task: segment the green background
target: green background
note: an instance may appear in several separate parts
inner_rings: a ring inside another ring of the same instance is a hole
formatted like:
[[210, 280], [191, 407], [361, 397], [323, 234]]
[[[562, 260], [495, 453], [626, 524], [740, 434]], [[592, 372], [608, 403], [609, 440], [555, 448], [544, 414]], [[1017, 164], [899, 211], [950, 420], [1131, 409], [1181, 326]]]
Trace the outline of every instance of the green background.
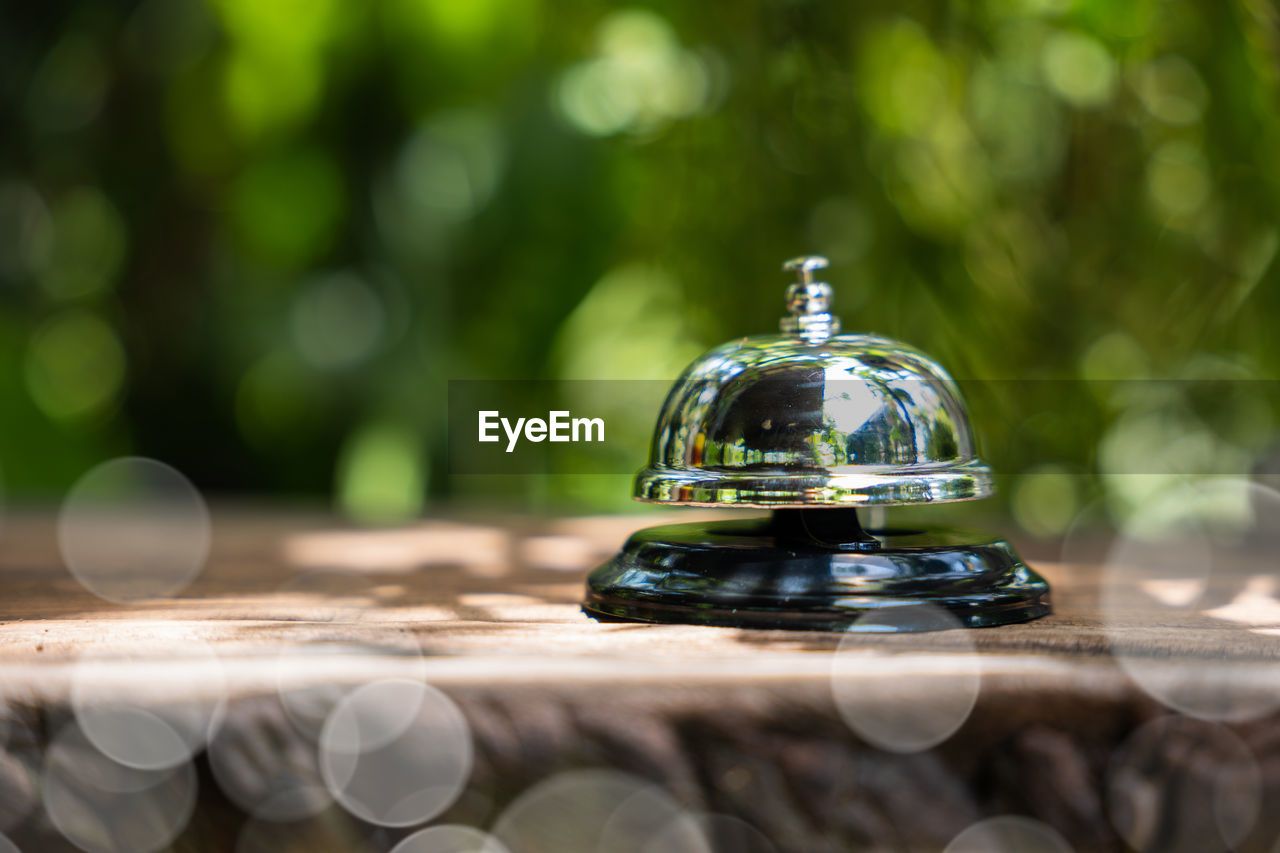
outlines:
[[846, 329], [884, 332], [927, 350], [963, 379], [1232, 380], [1240, 390], [1201, 405], [1176, 383], [1134, 383], [1055, 406], [1054, 381], [974, 411], [982, 441], [1006, 449], [1006, 505], [1032, 533], [1058, 533], [1098, 494], [1120, 513], [1153, 487], [1122, 470], [1167, 474], [1248, 473], [1272, 448], [1276, 417], [1269, 397], [1244, 381], [1275, 376], [1280, 189], [1280, 23], [1264, 0], [1200, 3], [1100, 0], [612, 5], [538, 0], [146, 0], [142, 3], [7, 3], [0, 22], [0, 473], [10, 500], [55, 500], [95, 462], [132, 453], [171, 463], [210, 495], [268, 495], [329, 502], [365, 522], [411, 519], [433, 501], [477, 499], [533, 509], [625, 507], [627, 477], [451, 478], [446, 459], [448, 379], [670, 379], [701, 350], [733, 336], [773, 330], [783, 302], [779, 261], [802, 252], [826, 253]]

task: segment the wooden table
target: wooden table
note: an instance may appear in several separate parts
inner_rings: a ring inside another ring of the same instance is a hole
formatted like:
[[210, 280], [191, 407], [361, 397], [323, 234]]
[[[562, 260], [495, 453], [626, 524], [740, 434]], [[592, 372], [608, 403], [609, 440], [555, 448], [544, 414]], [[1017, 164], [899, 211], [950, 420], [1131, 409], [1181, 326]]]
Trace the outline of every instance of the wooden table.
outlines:
[[[1247, 689], [1280, 698], [1267, 586], [1226, 590], [1218, 616], [1153, 609], [1108, 632], [1100, 615], [1097, 566], [1058, 564], [1052, 547], [1026, 542], [1022, 550], [1054, 586], [1055, 614], [1035, 623], [975, 631], [891, 637], [595, 623], [577, 609], [584, 575], [639, 525], [694, 515], [560, 519], [433, 520], [399, 530], [356, 530], [321, 517], [237, 508], [215, 512], [213, 552], [201, 577], [176, 597], [129, 606], [108, 603], [87, 592], [61, 564], [52, 514], [11, 513], [0, 539], [5, 596], [0, 634], [0, 679], [8, 709], [7, 747], [0, 766], [0, 827], [26, 851], [70, 849], [41, 804], [41, 777], [48, 747], [73, 720], [72, 691], [83, 702], [226, 704], [216, 744], [193, 761], [199, 795], [173, 850], [386, 850], [414, 828], [373, 827], [334, 804], [280, 828], [245, 816], [243, 795], [277, 763], [315, 761], [316, 737], [283, 709], [280, 692], [339, 700], [361, 684], [384, 678], [426, 679], [460, 707], [475, 748], [466, 792], [436, 821], [491, 828], [515, 798], [546, 778], [578, 768], [608, 768], [658, 786], [683, 810], [731, 815], [759, 829], [779, 851], [937, 850], [984, 817], [1024, 815], [1052, 828], [1076, 850], [1127, 850], [1116, 826], [1146, 849], [1214, 849], [1223, 819], [1244, 833], [1240, 849], [1269, 850], [1280, 829], [1280, 717], [1270, 709], [1220, 725], [1187, 720], [1133, 750], [1124, 746], [1135, 730], [1172, 712], [1133, 682], [1109, 653], [1113, 644], [1182, 678], [1187, 666], [1256, 661]], [[848, 725], [832, 696], [832, 666], [836, 655], [861, 655], [867, 664], [840, 669], [911, 710], [945, 702], [957, 674], [981, 665], [977, 702], [957, 732], [932, 749], [904, 754], [867, 741]], [[1255, 764], [1255, 779], [1227, 780], [1212, 740], [1199, 727], [1244, 745]], [[236, 797], [209, 764], [213, 749], [222, 767], [244, 776]], [[1256, 797], [1258, 814], [1221, 813]]]

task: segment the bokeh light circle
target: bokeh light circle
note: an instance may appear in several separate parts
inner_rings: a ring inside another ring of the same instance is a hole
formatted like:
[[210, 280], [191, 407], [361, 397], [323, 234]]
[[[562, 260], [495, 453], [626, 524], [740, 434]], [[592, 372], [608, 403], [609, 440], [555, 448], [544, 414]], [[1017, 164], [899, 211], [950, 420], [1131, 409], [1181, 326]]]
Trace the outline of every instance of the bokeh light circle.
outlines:
[[314, 741], [297, 731], [278, 704], [272, 702], [267, 696], [250, 708], [245, 700], [239, 705], [237, 725], [223, 727], [209, 744], [207, 754], [209, 765], [220, 788], [229, 799], [254, 818], [278, 822], [295, 822], [317, 815], [331, 805], [333, 800], [323, 780]]
[[368, 625], [368, 641], [357, 641], [348, 636], [332, 641], [321, 641], [281, 647], [277, 652], [274, 664], [277, 697], [289, 720], [297, 730], [313, 742], [318, 742], [325, 723], [338, 704], [360, 685], [381, 677], [426, 681], [426, 661], [419, 642], [412, 632], [392, 626]]
[[382, 342], [387, 324], [386, 307], [379, 295], [363, 278], [351, 271], [340, 271], [317, 276], [299, 288], [290, 315], [290, 329], [296, 349], [308, 364], [320, 369], [333, 369], [349, 367], [360, 363], [374, 354]]
[[[951, 737], [971, 715], [981, 688], [981, 668], [971, 634], [952, 613], [936, 605], [920, 604], [889, 608], [864, 615], [857, 620], [832, 656], [830, 682], [833, 699], [842, 718], [859, 736], [880, 749], [900, 753], [920, 752], [936, 746]], [[927, 667], [932, 688], [927, 701], [921, 701], [920, 681], [922, 674], [911, 668], [923, 658], [910, 652], [918, 651], [920, 631], [931, 631]]]
[[194, 767], [189, 763], [162, 770], [141, 770], [120, 764], [99, 752], [75, 723], [70, 723], [56, 736], [46, 755], [42, 783], [43, 804], [50, 821], [71, 843], [88, 853], [151, 853], [165, 848], [183, 831], [195, 808], [197, 785]]
[[683, 813], [677, 803], [662, 789], [625, 773], [603, 769], [565, 771], [545, 779], [520, 795], [505, 809], [492, 828], [492, 835], [516, 853], [594, 853], [607, 850], [611, 853], [648, 853], [648, 845], [667, 834], [673, 846], [666, 849], [671, 853], [684, 853], [689, 850], [706, 852], [696, 845], [701, 841], [695, 829], [682, 822]]
[[601, 849], [650, 851], [657, 840], [666, 853], [710, 853], [709, 845], [700, 827], [694, 822], [689, 820], [666, 791], [656, 786], [645, 786], [623, 801], [604, 824], [601, 839]]
[[200, 493], [181, 473], [159, 461], [137, 457], [127, 457], [108, 461], [90, 470], [75, 483], [63, 503], [58, 522], [58, 539], [63, 561], [74, 577], [93, 594], [116, 603], [129, 603], [175, 595], [196, 578], [205, 565], [211, 542], [211, 526], [207, 507]]
[[323, 724], [337, 704], [360, 684], [382, 676], [426, 680], [426, 663], [419, 640], [410, 630], [376, 621], [379, 591], [367, 576], [356, 572], [321, 569], [299, 572], [282, 585], [274, 597], [279, 603], [279, 619], [296, 619], [299, 611], [305, 611], [309, 623], [341, 624], [344, 628], [340, 634], [301, 645], [287, 645], [279, 648], [274, 663], [276, 690], [281, 705], [295, 728], [313, 741], [318, 741]]
[[491, 836], [475, 828], [459, 825], [445, 824], [426, 828], [404, 838], [389, 853], [510, 853], [506, 846]]
[[1020, 816], [1001, 816], [981, 821], [967, 828], [954, 838], [945, 848], [944, 853], [1072, 853], [1072, 848], [1058, 832], [1040, 821]]
[[136, 769], [157, 770], [168, 768], [189, 758], [193, 751], [175, 729], [158, 716], [142, 708], [127, 706], [110, 706], [86, 709], [76, 715], [82, 730], [100, 751], [117, 762]]
[[1248, 746], [1229, 729], [1219, 724], [1177, 715], [1166, 715], [1144, 723], [1124, 742], [1113, 757], [1107, 773], [1106, 799], [1111, 822], [1122, 838], [1136, 850], [1160, 850], [1164, 853], [1223, 851], [1236, 848], [1254, 826], [1261, 808], [1262, 782], [1259, 766]]
[[142, 770], [160, 770], [184, 763], [205, 747], [225, 717], [228, 688], [224, 664], [209, 643], [183, 637], [181, 659], [130, 658], [126, 669], [115, 665], [120, 661], [83, 655], [74, 662], [71, 675], [71, 705], [81, 732], [100, 752], [120, 764]]
[[1142, 504], [1126, 523], [1107, 551], [1100, 581], [1100, 612], [1115, 658], [1135, 684], [1171, 709], [1205, 720], [1236, 721], [1258, 718], [1280, 708], [1280, 579], [1275, 572], [1275, 555], [1280, 544], [1280, 492], [1239, 478], [1214, 478], [1173, 484]]
[[438, 690], [410, 679], [387, 679], [363, 685], [342, 699], [326, 720], [319, 742], [321, 771], [329, 791], [348, 811], [365, 821], [384, 826], [407, 826], [427, 821], [444, 811], [458, 798], [470, 774], [473, 754], [471, 736], [465, 719], [454, 703]]

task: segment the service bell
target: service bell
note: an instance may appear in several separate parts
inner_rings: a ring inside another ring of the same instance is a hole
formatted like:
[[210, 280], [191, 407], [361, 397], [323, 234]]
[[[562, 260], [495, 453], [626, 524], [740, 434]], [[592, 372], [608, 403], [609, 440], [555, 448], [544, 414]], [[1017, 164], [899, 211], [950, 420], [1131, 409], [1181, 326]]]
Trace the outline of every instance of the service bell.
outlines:
[[584, 610], [595, 618], [750, 627], [846, 631], [867, 625], [912, 624], [859, 618], [888, 609], [927, 604], [946, 609], [967, 627], [990, 626], [1033, 619], [1050, 612], [1048, 586], [1003, 539], [961, 529], [863, 529], [856, 508], [963, 501], [988, 497], [993, 491], [990, 470], [977, 455], [966, 409], [956, 384], [941, 366], [919, 350], [881, 336], [840, 333], [840, 320], [831, 313], [832, 288], [813, 274], [828, 265], [824, 257], [808, 256], [787, 261], [783, 269], [796, 273], [779, 334], [745, 337], [715, 348], [691, 364], [671, 389], [657, 421], [649, 463], [635, 478], [637, 500], [676, 505], [770, 509], [771, 515], [739, 520], [657, 526], [634, 533], [617, 556], [590, 574]]

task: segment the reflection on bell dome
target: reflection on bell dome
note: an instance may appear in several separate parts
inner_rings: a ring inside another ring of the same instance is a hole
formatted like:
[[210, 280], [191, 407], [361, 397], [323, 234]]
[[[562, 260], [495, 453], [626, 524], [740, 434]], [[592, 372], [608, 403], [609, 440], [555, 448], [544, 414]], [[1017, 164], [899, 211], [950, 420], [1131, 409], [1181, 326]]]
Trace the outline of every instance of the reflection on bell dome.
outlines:
[[636, 498], [664, 503], [764, 506], [905, 504], [954, 501], [985, 497], [992, 491], [989, 470], [976, 456], [966, 410], [954, 382], [939, 365], [912, 347], [881, 337], [849, 334], [811, 341], [792, 334], [748, 337], [717, 347], [689, 367], [670, 393], [657, 422], [650, 463], [637, 477]]

